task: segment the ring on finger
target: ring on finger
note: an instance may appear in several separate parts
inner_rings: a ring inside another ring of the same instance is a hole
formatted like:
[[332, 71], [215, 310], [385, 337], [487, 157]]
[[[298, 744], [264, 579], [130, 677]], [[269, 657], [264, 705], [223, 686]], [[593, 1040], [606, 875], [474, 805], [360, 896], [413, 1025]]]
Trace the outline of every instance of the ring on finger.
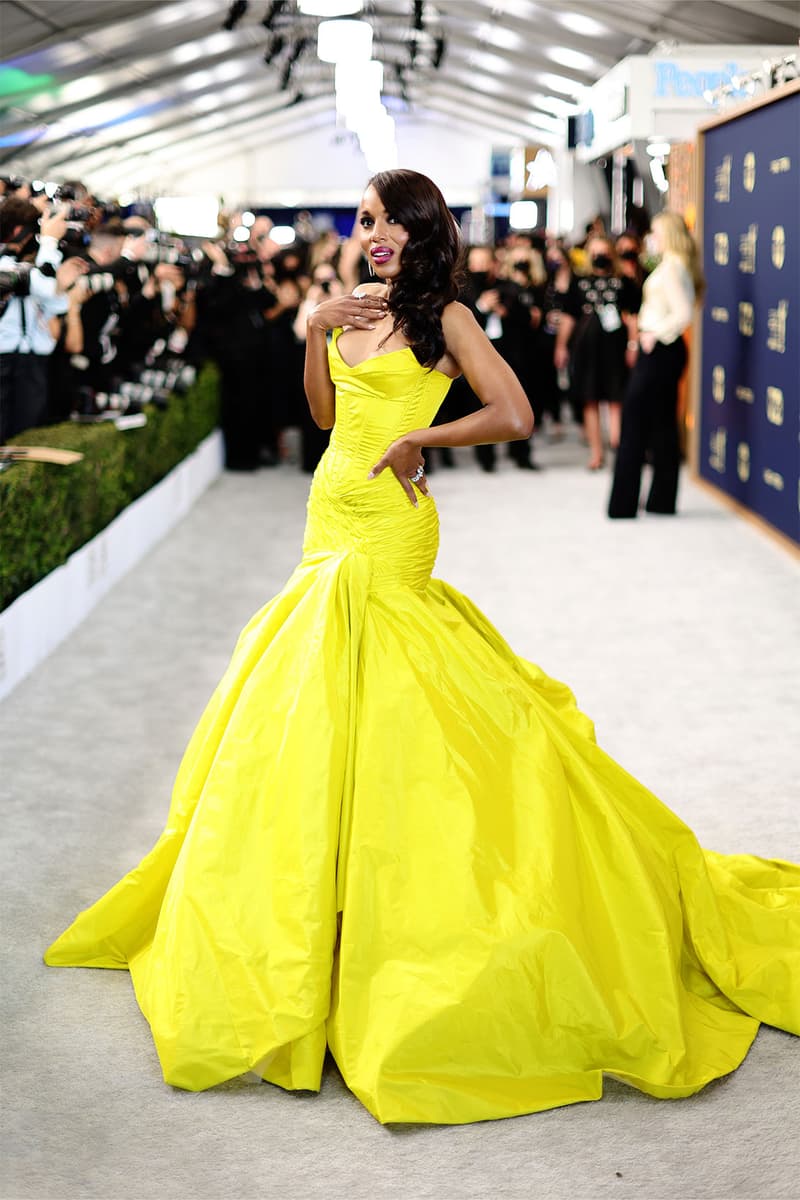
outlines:
[[409, 481], [413, 483], [418, 483], [423, 478], [425, 473], [424, 469], [424, 465], [420, 464], [416, 469], [415, 473], [409, 477]]

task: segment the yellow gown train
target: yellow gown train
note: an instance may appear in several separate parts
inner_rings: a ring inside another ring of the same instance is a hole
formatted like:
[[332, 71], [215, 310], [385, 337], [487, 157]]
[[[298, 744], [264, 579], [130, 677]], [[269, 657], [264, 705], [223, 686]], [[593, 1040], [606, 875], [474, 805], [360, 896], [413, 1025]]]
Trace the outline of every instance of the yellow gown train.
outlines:
[[439, 526], [432, 498], [412, 507], [389, 470], [369, 481], [366, 473], [396, 436], [431, 422], [450, 384], [446, 375], [421, 368], [409, 348], [347, 366], [333, 337], [328, 356], [338, 396], [335, 433], [312, 483], [302, 561], [284, 588], [248, 623], [180, 765], [165, 831], [141, 863], [71, 925], [46, 952], [47, 964], [129, 969], [169, 1084], [197, 1091], [252, 1070], [284, 1088], [317, 1090], [328, 1046], [348, 1086], [379, 1121], [457, 1123], [519, 1114], [601, 1097], [604, 1072], [656, 1097], [685, 1097], [738, 1066], [762, 1021], [800, 1034], [800, 867], [781, 861], [704, 852], [687, 826], [599, 748], [569, 689], [515, 654], [470, 600], [432, 576]]

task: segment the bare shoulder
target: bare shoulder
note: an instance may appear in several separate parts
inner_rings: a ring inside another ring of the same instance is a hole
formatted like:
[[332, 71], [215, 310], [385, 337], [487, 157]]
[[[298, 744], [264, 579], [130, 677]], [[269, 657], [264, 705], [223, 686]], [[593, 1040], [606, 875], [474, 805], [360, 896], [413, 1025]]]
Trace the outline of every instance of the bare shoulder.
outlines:
[[442, 329], [448, 351], [460, 362], [465, 354], [472, 353], [484, 344], [491, 346], [481, 326], [469, 308], [460, 302], [454, 301], [447, 305], [442, 312]]
[[441, 319], [443, 332], [448, 345], [456, 343], [467, 336], [474, 335], [475, 331], [483, 332], [470, 309], [459, 301], [453, 301], [444, 308]]

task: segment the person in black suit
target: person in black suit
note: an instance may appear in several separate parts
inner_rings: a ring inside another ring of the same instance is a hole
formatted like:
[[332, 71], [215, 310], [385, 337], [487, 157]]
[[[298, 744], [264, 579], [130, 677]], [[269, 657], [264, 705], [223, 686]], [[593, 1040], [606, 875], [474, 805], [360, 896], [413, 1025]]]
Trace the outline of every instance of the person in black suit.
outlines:
[[[501, 277], [496, 252], [490, 246], [472, 246], [468, 252], [466, 284], [460, 299], [473, 313], [498, 351], [525, 386], [525, 380], [531, 377], [526, 363], [532, 351], [533, 339], [530, 308], [525, 305], [521, 296], [523, 289], [514, 279]], [[509, 456], [521, 469], [535, 469], [531, 454], [531, 444], [529, 439], [508, 444]], [[496, 449], [494, 445], [476, 446], [476, 456], [482, 469], [488, 472], [496, 470]], [[460, 381], [461, 404], [467, 404], [466, 411], [476, 410], [479, 403], [465, 382]]]

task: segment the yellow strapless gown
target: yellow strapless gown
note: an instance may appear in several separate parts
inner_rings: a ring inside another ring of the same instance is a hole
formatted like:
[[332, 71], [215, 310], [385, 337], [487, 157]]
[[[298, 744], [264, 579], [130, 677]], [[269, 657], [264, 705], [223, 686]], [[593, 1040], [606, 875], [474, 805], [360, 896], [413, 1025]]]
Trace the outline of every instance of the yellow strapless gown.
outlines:
[[438, 545], [437, 514], [432, 499], [413, 509], [390, 471], [368, 481], [367, 472], [397, 435], [430, 424], [450, 384], [447, 376], [421, 368], [408, 348], [347, 367], [333, 338], [329, 360], [337, 391], [336, 430], [312, 482], [302, 561], [283, 590], [250, 621], [185, 753], [164, 833], [141, 864], [74, 922], [46, 953], [48, 964], [129, 969], [169, 1084], [198, 1091], [251, 1070], [283, 1088], [317, 1090], [327, 1046], [351, 1090], [380, 1121], [457, 1123], [515, 1115], [601, 1097], [604, 1072], [656, 1097], [685, 1097], [738, 1066], [762, 1021], [800, 1034], [800, 867], [785, 862], [704, 852], [687, 826], [602, 751], [568, 688], [517, 656], [469, 600], [431, 575]]

